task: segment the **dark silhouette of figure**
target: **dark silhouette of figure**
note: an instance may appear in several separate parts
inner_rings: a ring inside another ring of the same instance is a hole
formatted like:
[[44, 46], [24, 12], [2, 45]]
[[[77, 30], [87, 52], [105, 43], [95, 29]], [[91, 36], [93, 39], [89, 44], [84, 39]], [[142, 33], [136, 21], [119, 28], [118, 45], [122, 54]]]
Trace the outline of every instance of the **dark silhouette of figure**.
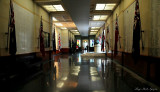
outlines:
[[87, 53], [88, 51], [88, 44], [86, 47]]
[[79, 46], [77, 44], [76, 46], [76, 52], [80, 51], [79, 50]]

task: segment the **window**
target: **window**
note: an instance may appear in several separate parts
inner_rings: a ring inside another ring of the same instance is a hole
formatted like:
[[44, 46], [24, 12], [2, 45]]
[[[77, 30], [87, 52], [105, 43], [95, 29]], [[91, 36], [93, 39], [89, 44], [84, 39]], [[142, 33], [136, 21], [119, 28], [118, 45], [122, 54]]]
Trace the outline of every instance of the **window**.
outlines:
[[90, 39], [90, 47], [94, 47], [94, 39]]
[[81, 40], [79, 39], [77, 39], [77, 44], [80, 48], [81, 46]]

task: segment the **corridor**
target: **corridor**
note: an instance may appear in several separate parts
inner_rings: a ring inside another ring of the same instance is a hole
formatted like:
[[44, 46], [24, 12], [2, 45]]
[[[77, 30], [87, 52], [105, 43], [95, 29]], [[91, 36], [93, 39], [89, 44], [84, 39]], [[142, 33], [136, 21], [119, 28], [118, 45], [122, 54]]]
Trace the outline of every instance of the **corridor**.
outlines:
[[[119, 65], [116, 61], [112, 60], [109, 58], [91, 58], [93, 57], [85, 58], [81, 58], [81, 53], [77, 53], [70, 55], [66, 54], [62, 54], [58, 56], [58, 61], [52, 62], [52, 69], [48, 71], [43, 71], [43, 73], [31, 79], [24, 83], [20, 83], [16, 85], [11, 85], [12, 88], [10, 90], [17, 92], [159, 92], [159, 87], [158, 87], [151, 83], [138, 76], [138, 75], [132, 72], [126, 68]], [[54, 70], [54, 66], [56, 66], [56, 73]], [[55, 78], [56, 75], [56, 80]]]
[[1, 8], [0, 17], [0, 86], [1, 92], [160, 92], [160, 0], [0, 0], [0, 10]]

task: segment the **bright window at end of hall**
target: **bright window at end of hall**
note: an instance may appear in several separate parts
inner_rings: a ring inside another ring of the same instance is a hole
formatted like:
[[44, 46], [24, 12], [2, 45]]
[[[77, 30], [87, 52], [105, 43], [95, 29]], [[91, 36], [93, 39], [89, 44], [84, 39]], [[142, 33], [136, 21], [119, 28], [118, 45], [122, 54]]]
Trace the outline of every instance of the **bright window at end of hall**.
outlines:
[[81, 46], [81, 40], [79, 39], [77, 39], [77, 44], [80, 48]]
[[90, 39], [90, 47], [94, 47], [94, 39]]

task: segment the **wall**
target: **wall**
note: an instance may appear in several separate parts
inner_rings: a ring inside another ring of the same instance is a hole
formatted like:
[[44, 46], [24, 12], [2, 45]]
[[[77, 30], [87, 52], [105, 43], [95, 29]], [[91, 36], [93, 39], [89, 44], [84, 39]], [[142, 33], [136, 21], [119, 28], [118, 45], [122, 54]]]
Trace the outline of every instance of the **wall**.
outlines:
[[[41, 15], [43, 18], [43, 30], [47, 32], [51, 33], [50, 18], [48, 13], [41, 8], [31, 0], [13, 0], [13, 4], [15, 16], [15, 25], [16, 31], [17, 49], [17, 54], [23, 54], [27, 53], [38, 52], [40, 51], [38, 38], [39, 37], [40, 21]], [[9, 10], [9, 6], [10, 0], [0, 0], [0, 6], [1, 10], [0, 19], [1, 23], [0, 21], [0, 56], [5, 56], [9, 55], [8, 52], [5, 48], [7, 47], [7, 36], [4, 34], [9, 31], [8, 30]], [[48, 49], [45, 50], [49, 50], [49, 47]]]
[[[106, 37], [109, 42], [110, 40], [110, 50], [114, 50], [114, 47], [115, 31], [116, 14], [118, 17], [119, 33], [121, 38], [120, 39], [120, 43], [118, 43], [118, 51], [123, 51], [129, 53], [133, 52], [132, 51], [132, 47], [133, 29], [134, 18], [135, 6], [135, 0], [122, 0], [121, 2], [113, 12], [113, 13], [107, 20], [105, 25], [105, 29], [107, 30], [107, 26], [109, 26], [109, 37]], [[140, 13], [141, 17], [141, 27], [144, 32], [142, 36], [143, 36], [144, 50], [142, 50], [142, 44], [140, 41], [141, 47], [140, 45], [141, 51], [141, 55], [143, 55], [147, 56], [149, 52], [148, 51], [149, 45], [148, 43], [149, 37], [148, 33], [151, 31], [151, 15], [151, 11], [149, 7], [151, 6], [150, 4], [150, 0], [145, 0], [145, 3], [143, 0], [139, 0]], [[121, 43], [121, 47], [120, 49], [120, 45]], [[147, 39], [148, 39], [148, 40], [144, 40]]]
[[[60, 28], [56, 27], [55, 28], [56, 33], [55, 31], [56, 35], [55, 33], [56, 37], [56, 50], [59, 50], [59, 40], [58, 40], [60, 36], [60, 39], [62, 39], [61, 30]], [[62, 40], [61, 43], [62, 45]], [[62, 46], [61, 47], [62, 49]]]
[[151, 15], [152, 13], [151, 17], [152, 21], [151, 30], [149, 33], [150, 35], [148, 36], [150, 36], [149, 41], [150, 45], [149, 43], [149, 55], [156, 57], [158, 57], [156, 56], [160, 57], [160, 20], [159, 22], [160, 18], [160, 10], [159, 12], [160, 6], [160, 1], [158, 0], [152, 0], [151, 5], [152, 3], [151, 10]]
[[62, 39], [62, 48], [69, 48], [69, 43], [68, 34], [68, 30], [61, 30], [61, 33], [62, 37], [61, 35]]
[[[77, 35], [75, 35], [76, 42], [78, 38], [79, 39], [81, 40], [81, 48], [83, 48], [83, 40], [88, 40], [88, 44], [90, 48], [90, 39], [94, 39], [95, 41], [95, 35], [89, 35], [88, 37]], [[92, 47], [92, 49], [93, 49], [93, 48]]]
[[[102, 44], [101, 42], [102, 42], [102, 35], [103, 35], [103, 30], [105, 34], [104, 35], [105, 36], [105, 41], [104, 41], [105, 43], [104, 43], [105, 48], [104, 51], [109, 51], [106, 49], [106, 31], [108, 30], [106, 29], [105, 24], [99, 30], [97, 33], [95, 37], [96, 37], [95, 40], [99, 40], [100, 41], [100, 46]], [[101, 36], [101, 39], [100, 39]], [[105, 31], [104, 30], [105, 30]], [[100, 40], [99, 39], [100, 39]]]
[[69, 40], [71, 40], [71, 46], [72, 48], [72, 43], [73, 45], [72, 41], [77, 41], [75, 39], [75, 35], [73, 33], [69, 31], [68, 36]]
[[159, 71], [160, 59], [160, 36], [159, 38], [160, 32], [160, 25], [159, 27], [160, 21], [159, 23], [160, 15], [159, 7], [160, 9], [160, 1], [158, 0], [138, 0], [139, 2], [140, 11], [141, 23], [141, 28], [144, 32], [143, 34], [142, 32], [142, 37], [144, 45], [144, 50], [142, 50], [142, 39], [140, 42], [140, 54], [142, 55], [137, 58], [133, 58], [132, 53], [133, 32], [133, 30], [134, 20], [135, 8], [135, 0], [121, 0], [121, 2], [113, 12], [113, 13], [106, 21], [105, 28], [109, 27], [109, 35], [106, 39], [111, 41], [110, 46], [111, 46], [110, 50], [114, 50], [115, 27], [116, 14], [117, 16], [118, 14], [119, 35], [120, 33], [121, 39], [120, 38], [121, 45], [121, 49], [118, 42], [118, 53], [115, 57], [113, 53], [107, 53], [107, 56], [110, 57], [122, 65], [128, 68], [142, 77], [146, 79], [151, 82], [156, 83], [154, 84], [160, 85], [160, 78], [159, 80], [160, 75]]
[[[64, 53], [62, 52], [68, 53], [69, 51], [69, 34], [68, 36], [69, 32], [68, 34], [69, 31], [67, 30], [63, 30], [58, 27], [55, 26], [55, 30], [56, 34], [55, 33], [56, 37], [56, 48], [57, 52], [55, 53], [59, 53], [61, 52]], [[60, 49], [62, 50], [59, 50], [59, 37], [61, 41], [61, 46]], [[54, 25], [53, 26], [54, 28]]]

